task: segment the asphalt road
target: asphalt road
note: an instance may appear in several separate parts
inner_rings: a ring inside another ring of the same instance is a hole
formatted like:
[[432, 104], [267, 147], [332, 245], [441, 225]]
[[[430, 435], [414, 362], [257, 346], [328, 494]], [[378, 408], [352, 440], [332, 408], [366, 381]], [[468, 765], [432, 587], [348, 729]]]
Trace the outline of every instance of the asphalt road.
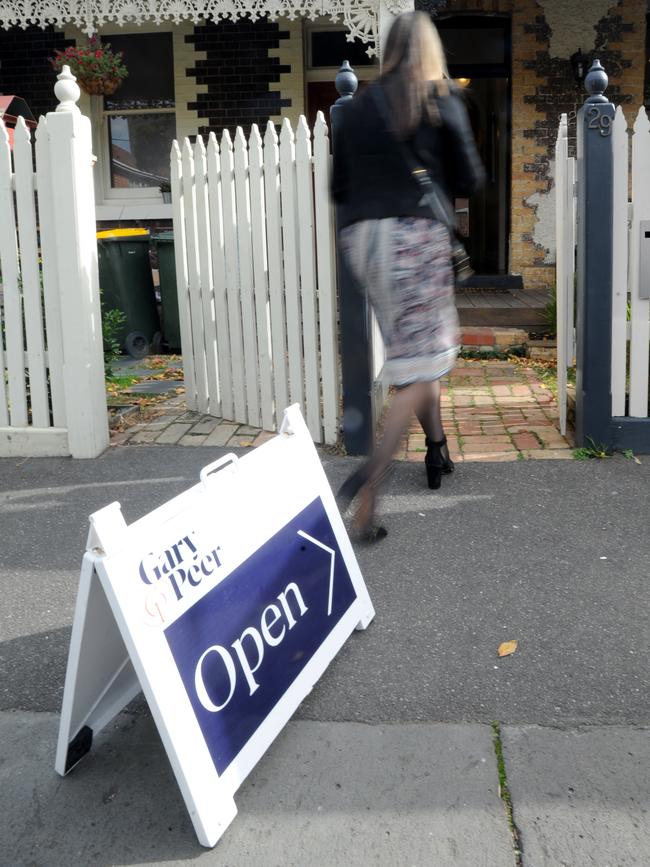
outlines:
[[[621, 457], [600, 461], [536, 461], [462, 466], [436, 493], [426, 490], [422, 466], [400, 463], [386, 484], [381, 509], [389, 534], [379, 545], [358, 548], [358, 558], [378, 615], [369, 630], [354, 635], [296, 716], [300, 719], [381, 723], [486, 722], [564, 726], [586, 723], [647, 725], [650, 721], [650, 690], [648, 686], [649, 603], [646, 590], [649, 570], [650, 457], [640, 465]], [[101, 459], [86, 462], [63, 459], [0, 460], [0, 710], [51, 711], [60, 710], [72, 615], [90, 513], [117, 499], [129, 523], [197, 482], [200, 469], [224, 450], [136, 446], [110, 449]], [[335, 487], [356, 464], [356, 460], [323, 456], [326, 470]], [[520, 647], [511, 658], [497, 659], [497, 645], [507, 639], [517, 639]]]

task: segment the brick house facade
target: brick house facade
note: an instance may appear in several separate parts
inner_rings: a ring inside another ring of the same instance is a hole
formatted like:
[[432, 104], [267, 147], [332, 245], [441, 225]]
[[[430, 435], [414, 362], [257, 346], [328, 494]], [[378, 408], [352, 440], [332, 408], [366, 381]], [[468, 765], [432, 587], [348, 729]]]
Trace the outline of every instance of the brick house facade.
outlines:
[[[447, 21], [501, 19], [507, 25], [509, 76], [507, 84], [508, 113], [507, 170], [505, 178], [504, 260], [499, 270], [522, 276], [525, 289], [545, 288], [553, 284], [554, 240], [553, 154], [560, 112], [568, 112], [571, 131], [575, 130], [575, 114], [583, 100], [583, 90], [576, 80], [571, 58], [579, 49], [586, 58], [599, 57], [610, 77], [609, 98], [623, 105], [630, 121], [642, 103], [650, 104], [650, 76], [648, 26], [650, 0], [424, 0], [415, 0], [415, 6], [429, 11], [442, 29]], [[177, 138], [257, 123], [263, 127], [269, 118], [278, 123], [286, 115], [294, 122], [301, 113], [313, 114], [318, 99], [324, 108], [334, 95], [332, 81], [336, 67], [314, 66], [311, 59], [311, 33], [316, 29], [332, 29], [331, 21], [311, 22], [281, 18], [275, 21], [240, 19], [236, 21], [130, 26], [123, 28], [108, 24], [99, 30], [102, 36], [126, 33], [145, 40], [148, 31], [170, 33], [174, 82], [171, 109]], [[47, 60], [54, 50], [84, 38], [78, 29], [50, 27], [0, 30], [0, 92], [23, 96], [37, 116], [54, 108], [53, 75]], [[171, 220], [171, 211], [156, 186], [125, 191], [113, 186], [108, 168], [110, 144], [106, 131], [107, 113], [101, 98], [82, 97], [81, 109], [93, 118], [99, 167], [97, 182], [98, 219], [105, 223], [151, 225]], [[360, 78], [371, 78], [377, 74], [377, 66], [358, 67]]]
[[[584, 90], [576, 85], [570, 57], [579, 49], [590, 58], [598, 57], [608, 73], [610, 82], [607, 94], [612, 101], [623, 106], [630, 124], [644, 100], [644, 91], [648, 78], [648, 57], [646, 51], [647, 16], [650, 4], [643, 0], [572, 2], [568, 0], [517, 0], [512, 4], [513, 44], [512, 99], [512, 166], [511, 189], [512, 215], [510, 245], [511, 270], [523, 274], [525, 287], [532, 288], [552, 284], [554, 256], [553, 228], [554, 198], [551, 193], [554, 149], [560, 114], [565, 111], [569, 116], [570, 134], [574, 141], [576, 112], [584, 100]], [[496, 5], [487, 0], [485, 6]]]
[[[435, 18], [440, 25], [451, 16], [505, 16], [511, 21], [511, 122], [509, 272], [522, 275], [525, 289], [546, 288], [554, 283], [554, 223], [553, 168], [555, 142], [561, 113], [568, 113], [571, 141], [575, 148], [575, 114], [584, 100], [584, 90], [575, 77], [571, 57], [580, 49], [587, 62], [598, 56], [608, 73], [610, 82], [607, 94], [612, 101], [623, 106], [630, 125], [640, 105], [650, 106], [650, 74], [648, 42], [648, 19], [650, 3], [645, 0], [558, 0], [449, 0], [441, 5], [434, 2]], [[428, 0], [416, 1], [416, 8], [431, 8]]]

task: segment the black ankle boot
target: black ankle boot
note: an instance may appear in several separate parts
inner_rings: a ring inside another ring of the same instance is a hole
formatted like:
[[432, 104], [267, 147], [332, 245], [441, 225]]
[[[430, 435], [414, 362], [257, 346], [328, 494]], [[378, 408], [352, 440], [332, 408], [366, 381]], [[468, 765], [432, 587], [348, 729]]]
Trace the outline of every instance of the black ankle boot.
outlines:
[[425, 465], [427, 476], [428, 486], [431, 490], [440, 488], [441, 482], [441, 476], [443, 473], [448, 474], [454, 471], [455, 467], [449, 455], [446, 437], [439, 441], [433, 441], [426, 438], [425, 441], [427, 447], [427, 451], [425, 457]]

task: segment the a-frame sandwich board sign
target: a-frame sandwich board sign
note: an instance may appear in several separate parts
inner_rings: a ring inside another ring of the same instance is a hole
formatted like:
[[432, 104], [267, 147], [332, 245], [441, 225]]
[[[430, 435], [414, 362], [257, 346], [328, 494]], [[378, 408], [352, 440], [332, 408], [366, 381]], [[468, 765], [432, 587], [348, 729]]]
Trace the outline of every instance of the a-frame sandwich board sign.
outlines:
[[231, 454], [202, 469], [199, 483], [127, 527], [116, 502], [92, 515], [87, 551], [84, 555], [71, 639], [55, 767], [64, 776], [89, 751], [93, 738], [142, 688], [152, 713], [201, 844], [213, 847], [236, 814], [234, 794], [354, 630], [367, 627], [375, 613], [324, 471], [297, 404], [286, 410], [279, 435], [239, 459]]

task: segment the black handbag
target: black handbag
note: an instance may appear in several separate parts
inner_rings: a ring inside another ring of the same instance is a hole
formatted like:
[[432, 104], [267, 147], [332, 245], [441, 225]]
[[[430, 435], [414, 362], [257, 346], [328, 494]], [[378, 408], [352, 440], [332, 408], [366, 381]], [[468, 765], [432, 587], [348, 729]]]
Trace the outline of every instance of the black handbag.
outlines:
[[419, 185], [422, 195], [420, 203], [428, 206], [434, 219], [443, 224], [448, 231], [451, 248], [451, 262], [457, 283], [466, 280], [474, 274], [469, 257], [462, 242], [458, 237], [455, 216], [448, 198], [433, 178], [428, 170], [420, 164], [411, 148], [404, 142], [398, 139], [393, 132], [386, 98], [379, 84], [370, 88], [374, 100], [388, 130], [401, 151], [413, 178]]

